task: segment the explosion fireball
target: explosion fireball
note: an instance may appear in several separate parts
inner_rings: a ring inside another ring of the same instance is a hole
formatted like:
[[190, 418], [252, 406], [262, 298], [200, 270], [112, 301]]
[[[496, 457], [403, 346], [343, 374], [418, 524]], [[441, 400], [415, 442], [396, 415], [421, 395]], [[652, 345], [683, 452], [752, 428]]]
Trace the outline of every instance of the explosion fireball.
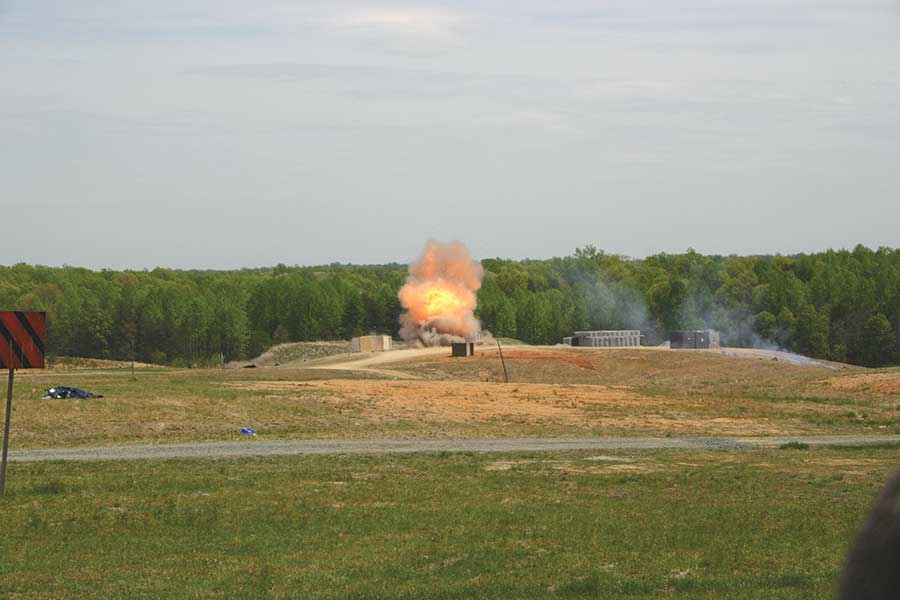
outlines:
[[410, 265], [407, 280], [399, 293], [399, 298], [405, 311], [400, 318], [401, 327], [400, 334], [404, 340], [418, 340], [427, 345], [446, 345], [455, 341], [473, 340], [481, 334], [481, 324], [473, 314], [477, 303], [476, 292], [480, 288], [483, 275], [483, 267], [472, 258], [463, 244], [457, 241], [442, 244], [432, 240], [427, 243], [424, 251], [417, 261]]

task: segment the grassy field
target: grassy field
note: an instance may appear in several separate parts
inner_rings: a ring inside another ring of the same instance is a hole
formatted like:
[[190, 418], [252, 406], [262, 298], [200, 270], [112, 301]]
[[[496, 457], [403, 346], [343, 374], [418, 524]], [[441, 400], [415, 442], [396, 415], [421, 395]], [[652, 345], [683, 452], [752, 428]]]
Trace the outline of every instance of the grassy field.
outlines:
[[[593, 351], [524, 347], [506, 352], [511, 384], [498, 383], [500, 365], [496, 353], [484, 352], [471, 359], [453, 359], [441, 354], [388, 365], [389, 370], [352, 371], [279, 366], [253, 369], [139, 369], [134, 379], [129, 369], [64, 369], [18, 373], [14, 407], [12, 448], [129, 443], [155, 443], [237, 439], [241, 427], [253, 426], [261, 438], [410, 438], [633, 435], [786, 435], [848, 433], [900, 433], [900, 371], [851, 368], [839, 371], [699, 352], [670, 352], [645, 350]], [[40, 401], [44, 387], [72, 384], [105, 395], [105, 399]], [[340, 358], [310, 359], [308, 367], [339, 362]]]
[[[650, 451], [350, 456], [307, 456], [229, 460], [12, 463], [7, 495], [0, 499], [0, 598], [296, 598], [311, 599], [626, 598], [829, 598], [850, 542], [878, 488], [897, 465], [900, 445], [809, 449], [797, 444], [778, 450]], [[639, 350], [591, 351], [550, 348], [511, 348], [506, 355], [512, 383], [501, 383], [498, 356], [488, 350], [469, 360], [417, 354], [410, 361], [354, 369], [332, 344], [291, 350], [264, 368], [200, 370], [139, 367], [135, 376], [116, 365], [67, 361], [57, 369], [18, 373], [11, 448], [237, 439], [241, 426], [255, 426], [260, 438], [407, 438], [619, 435], [739, 435], [900, 432], [900, 369], [838, 371], [708, 353]], [[73, 385], [106, 395], [99, 399], [42, 401], [38, 397], [51, 385]]]
[[503, 455], [440, 455], [301, 457], [248, 460], [12, 464], [9, 494], [0, 500], [3, 525], [0, 547], [0, 598], [292, 598], [317, 599], [620, 598], [829, 598], [848, 546], [877, 490], [897, 463], [898, 447], [859, 449], [617, 452], [600, 456], [586, 452]]

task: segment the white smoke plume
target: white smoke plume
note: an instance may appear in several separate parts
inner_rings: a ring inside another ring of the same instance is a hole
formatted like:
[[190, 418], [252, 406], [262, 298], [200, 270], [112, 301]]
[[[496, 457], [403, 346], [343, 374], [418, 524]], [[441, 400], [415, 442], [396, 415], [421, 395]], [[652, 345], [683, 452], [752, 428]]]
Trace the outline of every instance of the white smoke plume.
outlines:
[[484, 272], [481, 264], [473, 259], [464, 245], [457, 241], [442, 243], [432, 240], [427, 243], [422, 255], [410, 266], [406, 282], [399, 292], [399, 298], [404, 310], [400, 317], [400, 336], [406, 340], [418, 340], [427, 345], [446, 345], [455, 341], [475, 340], [481, 333], [481, 324], [474, 314], [477, 302], [476, 294], [481, 285]]

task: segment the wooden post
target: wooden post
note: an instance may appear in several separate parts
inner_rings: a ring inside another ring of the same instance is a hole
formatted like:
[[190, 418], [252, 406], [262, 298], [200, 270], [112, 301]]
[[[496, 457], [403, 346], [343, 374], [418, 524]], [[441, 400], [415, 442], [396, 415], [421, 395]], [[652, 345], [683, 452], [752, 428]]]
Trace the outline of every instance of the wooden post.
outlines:
[[9, 373], [7, 401], [2, 450], [2, 462], [0, 462], [0, 495], [3, 495], [5, 491], [5, 486], [7, 463], [8, 446], [10, 431], [11, 406], [13, 391], [14, 373], [14, 369], [10, 368]]
[[496, 339], [501, 360], [503, 367], [505, 382], [509, 383], [507, 368], [506, 369], [505, 361], [503, 356], [502, 349], [499, 337], [496, 338]]

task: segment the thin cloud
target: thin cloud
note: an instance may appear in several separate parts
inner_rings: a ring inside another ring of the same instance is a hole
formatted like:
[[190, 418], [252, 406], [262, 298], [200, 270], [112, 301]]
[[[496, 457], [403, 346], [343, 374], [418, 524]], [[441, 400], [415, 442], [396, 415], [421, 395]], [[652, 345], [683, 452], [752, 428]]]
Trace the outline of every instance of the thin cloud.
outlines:
[[514, 110], [504, 115], [486, 119], [483, 124], [493, 124], [501, 126], [533, 131], [538, 130], [550, 133], [563, 133], [572, 134], [578, 131], [570, 116], [560, 111], [555, 111], [530, 107]]
[[444, 41], [454, 41], [460, 39], [462, 26], [466, 19], [459, 13], [436, 8], [414, 7], [386, 8], [352, 11], [336, 16], [332, 22], [338, 27], [352, 33], [371, 34], [425, 38]]

